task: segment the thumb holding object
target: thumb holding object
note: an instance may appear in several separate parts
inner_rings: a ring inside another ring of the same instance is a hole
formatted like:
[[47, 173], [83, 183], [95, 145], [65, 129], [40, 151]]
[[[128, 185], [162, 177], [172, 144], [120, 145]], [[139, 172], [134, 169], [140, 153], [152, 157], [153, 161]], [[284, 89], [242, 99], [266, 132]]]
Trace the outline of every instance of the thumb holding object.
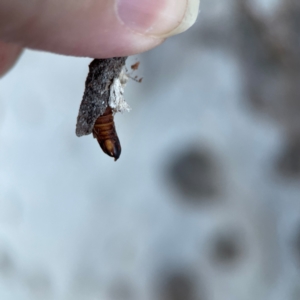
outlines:
[[[0, 41], [4, 42], [0, 50], [0, 55], [14, 44], [19, 44], [18, 48], [24, 47], [68, 55], [101, 58], [131, 55], [146, 51], [162, 43], [166, 37], [180, 33], [190, 28], [197, 19], [200, 0], [76, 0], [29, 0], [25, 1], [15, 0], [0, 0]], [[14, 63], [10, 56], [10, 64]], [[1, 61], [3, 65], [8, 63]]]

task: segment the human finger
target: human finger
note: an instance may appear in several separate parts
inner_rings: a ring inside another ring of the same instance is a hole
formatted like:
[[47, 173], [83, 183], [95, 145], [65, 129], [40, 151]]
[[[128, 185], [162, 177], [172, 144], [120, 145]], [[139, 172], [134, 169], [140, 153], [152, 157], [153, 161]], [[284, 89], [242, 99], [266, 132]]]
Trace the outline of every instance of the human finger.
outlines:
[[116, 56], [123, 56], [142, 52], [158, 45], [167, 37], [185, 31], [194, 23], [198, 14], [199, 0], [75, 0], [0, 0], [0, 39], [12, 43], [18, 43], [25, 47], [49, 51], [62, 54], [100, 58]]

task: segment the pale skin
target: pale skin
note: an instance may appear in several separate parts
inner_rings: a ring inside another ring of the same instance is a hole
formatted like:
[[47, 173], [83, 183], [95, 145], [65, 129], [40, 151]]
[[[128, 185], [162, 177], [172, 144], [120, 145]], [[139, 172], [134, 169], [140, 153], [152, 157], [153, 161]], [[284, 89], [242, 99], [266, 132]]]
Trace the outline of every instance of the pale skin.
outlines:
[[180, 33], [188, 29], [196, 20], [198, 13], [200, 0], [25, 0], [0, 0], [0, 76], [6, 73], [15, 63], [24, 48], [29, 48], [67, 55], [97, 58], [103, 58], [117, 56], [127, 56], [143, 52], [159, 45], [169, 36]]

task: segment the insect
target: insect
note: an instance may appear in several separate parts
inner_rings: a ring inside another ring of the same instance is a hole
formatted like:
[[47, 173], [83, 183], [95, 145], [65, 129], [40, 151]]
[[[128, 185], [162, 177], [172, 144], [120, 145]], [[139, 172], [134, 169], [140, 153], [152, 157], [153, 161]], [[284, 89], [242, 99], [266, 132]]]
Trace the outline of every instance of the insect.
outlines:
[[94, 125], [93, 131], [93, 135], [97, 140], [103, 152], [112, 157], [114, 157], [115, 162], [120, 156], [121, 152], [121, 147], [119, 139], [115, 128], [114, 119], [112, 108], [108, 106], [105, 111], [103, 115], [99, 116]]
[[[143, 78], [132, 77], [126, 71], [125, 62], [127, 57], [115, 57], [106, 59], [94, 59], [89, 66], [89, 73], [85, 85], [85, 90], [78, 114], [76, 128], [76, 134], [78, 137], [93, 133], [104, 153], [112, 157], [116, 160], [120, 157], [121, 151], [121, 145], [115, 128], [114, 119], [114, 113], [128, 111], [131, 109], [124, 99], [124, 88], [129, 78], [131, 78], [136, 81], [141, 82]], [[139, 65], [139, 61], [131, 66], [132, 71], [138, 70]]]

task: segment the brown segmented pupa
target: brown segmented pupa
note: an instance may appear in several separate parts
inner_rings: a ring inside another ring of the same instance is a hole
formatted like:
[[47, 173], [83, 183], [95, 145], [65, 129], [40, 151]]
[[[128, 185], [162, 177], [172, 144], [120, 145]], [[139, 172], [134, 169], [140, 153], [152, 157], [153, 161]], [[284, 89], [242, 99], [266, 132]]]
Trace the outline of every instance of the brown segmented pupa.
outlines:
[[93, 135], [97, 140], [104, 153], [112, 157], [114, 157], [115, 161], [120, 157], [121, 151], [121, 145], [115, 128], [113, 112], [111, 107], [108, 105], [103, 115], [99, 116], [94, 125], [93, 131]]

